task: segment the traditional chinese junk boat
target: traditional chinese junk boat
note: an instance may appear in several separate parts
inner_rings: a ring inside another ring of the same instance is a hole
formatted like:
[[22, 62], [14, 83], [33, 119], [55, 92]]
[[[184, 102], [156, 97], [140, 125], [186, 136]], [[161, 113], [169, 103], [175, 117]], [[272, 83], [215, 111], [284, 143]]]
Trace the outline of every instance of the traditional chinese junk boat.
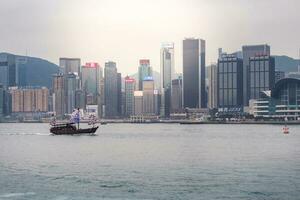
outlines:
[[67, 135], [86, 134], [93, 134], [97, 131], [98, 127], [99, 126], [94, 126], [96, 120], [95, 117], [90, 117], [90, 120], [89, 125], [94, 125], [90, 128], [81, 128], [79, 127], [80, 121], [80, 114], [79, 110], [76, 110], [72, 113], [70, 123], [56, 123], [55, 119], [50, 123], [51, 125], [50, 132], [55, 135]]

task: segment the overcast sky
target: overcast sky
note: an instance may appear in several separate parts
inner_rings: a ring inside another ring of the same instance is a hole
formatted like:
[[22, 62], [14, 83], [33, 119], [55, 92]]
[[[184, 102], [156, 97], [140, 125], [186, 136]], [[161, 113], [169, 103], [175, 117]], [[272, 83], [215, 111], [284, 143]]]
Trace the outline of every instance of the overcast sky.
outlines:
[[186, 37], [198, 37], [206, 40], [207, 64], [217, 61], [217, 49], [221, 47], [228, 52], [239, 50], [243, 44], [253, 44], [266, 43], [270, 45], [272, 54], [281, 55], [286, 55], [297, 58], [300, 45], [300, 0], [0, 0], [0, 51], [8, 52], [25, 55], [27, 50], [29, 56], [41, 57], [57, 64], [60, 57], [78, 57], [82, 59], [82, 63], [93, 61], [99, 62], [102, 67], [105, 61], [110, 60], [116, 61], [118, 69], [123, 75], [135, 73], [137, 70], [139, 58], [149, 58], [154, 69], [159, 71], [160, 53], [160, 47], [162, 42], [175, 42], [175, 62], [177, 72], [182, 72], [182, 40]]

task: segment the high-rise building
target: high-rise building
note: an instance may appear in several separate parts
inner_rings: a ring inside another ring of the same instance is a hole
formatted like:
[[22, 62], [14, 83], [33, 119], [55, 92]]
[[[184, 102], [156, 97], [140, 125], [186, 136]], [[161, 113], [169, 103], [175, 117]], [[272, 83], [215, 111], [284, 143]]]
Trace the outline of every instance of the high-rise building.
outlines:
[[279, 81], [281, 79], [285, 78], [285, 72], [283, 71], [275, 70], [275, 83]]
[[65, 83], [63, 74], [57, 74], [53, 75], [53, 81], [52, 85], [53, 95], [52, 93], [53, 99], [53, 111], [55, 111], [57, 119], [58, 118], [62, 118], [66, 111], [65, 96]]
[[250, 83], [249, 77], [250, 77], [249, 73], [250, 65], [250, 57], [252, 57], [258, 55], [263, 55], [270, 56], [270, 46], [266, 44], [262, 45], [246, 45], [242, 47], [243, 61], [243, 104], [244, 106], [248, 106], [249, 104], [250, 90], [249, 92], [250, 86], [249, 87]]
[[185, 108], [206, 108], [205, 95], [205, 40], [199, 39], [184, 39], [183, 42], [183, 104]]
[[1, 120], [1, 119], [4, 115], [4, 100], [5, 96], [4, 92], [5, 92], [4, 88], [2, 84], [0, 84], [0, 122]]
[[66, 76], [69, 73], [77, 73], [79, 75], [81, 74], [80, 65], [81, 67], [81, 62], [80, 58], [60, 58], [59, 61], [59, 65], [61, 69], [61, 72], [65, 74]]
[[154, 82], [153, 77], [145, 77], [143, 83], [143, 114], [146, 115], [153, 115], [155, 114], [154, 99]]
[[218, 82], [218, 74], [217, 65], [215, 64], [211, 64], [208, 68], [207, 73], [208, 71], [208, 82], [209, 80], [208, 87], [208, 108], [211, 109], [216, 108], [218, 107], [217, 100]]
[[131, 78], [128, 76], [126, 77], [125, 78], [125, 115], [128, 117], [134, 114], [134, 99], [135, 83], [135, 79]]
[[118, 74], [116, 64], [115, 62], [110, 61], [105, 63], [104, 75], [105, 99], [105, 117], [109, 118], [113, 118], [118, 116], [118, 101], [119, 103], [118, 94]]
[[258, 99], [260, 96], [260, 92], [268, 90], [270, 90], [274, 87], [275, 83], [275, 60], [274, 58], [267, 55], [257, 55], [249, 58], [250, 82], [249, 86], [250, 88], [250, 94], [249, 99]]
[[143, 113], [143, 91], [134, 91], [134, 115], [142, 115]]
[[25, 74], [31, 73], [26, 70], [27, 58], [28, 57], [19, 56], [17, 57], [16, 58], [16, 76], [17, 76], [16, 80], [16, 84], [17, 86], [22, 87], [28, 86], [28, 84], [27, 75]]
[[182, 97], [183, 99], [182, 92], [182, 77], [180, 76], [176, 79], [172, 80], [172, 88], [171, 97], [172, 99], [171, 104], [172, 102], [171, 109], [172, 113], [181, 112], [182, 110]]
[[152, 69], [150, 65], [150, 60], [148, 59], [141, 59], [139, 62], [140, 65], [138, 69], [138, 77], [139, 81], [138, 88], [139, 90], [143, 90], [143, 81], [146, 77], [150, 77], [151, 76], [152, 78]]
[[17, 73], [15, 60], [15, 56], [11, 54], [0, 54], [0, 84], [2, 84], [5, 89], [6, 87], [6, 89], [11, 86], [16, 86], [17, 84]]
[[117, 73], [117, 100], [118, 100], [117, 104], [117, 108], [118, 116], [121, 116], [122, 114], [122, 80], [121, 73]]
[[243, 88], [243, 60], [239, 58], [235, 55], [234, 54], [232, 55], [224, 55], [220, 58], [218, 60], [217, 74], [218, 78], [218, 84], [217, 82], [218, 88], [217, 87], [218, 93], [218, 108], [226, 109], [235, 108], [239, 108], [241, 109], [243, 105], [243, 92], [242, 94]]
[[72, 113], [74, 109], [76, 109], [75, 103], [76, 95], [75, 95], [78, 88], [78, 82], [79, 78], [76, 72], [73, 73], [71, 72], [66, 75], [66, 82], [67, 90], [66, 94], [67, 94], [66, 108], [67, 108], [66, 111], [69, 115], [70, 114]]
[[174, 45], [173, 43], [169, 43], [167, 44], [163, 44], [161, 50], [161, 70], [160, 68], [161, 74], [161, 98], [162, 96], [161, 102], [161, 106], [160, 113], [161, 117], [168, 117], [170, 116], [171, 104], [171, 94], [172, 80], [174, 77]]
[[91, 101], [87, 102], [87, 98], [85, 101], [90, 105], [92, 104], [97, 105], [99, 101], [100, 95], [100, 76], [101, 74], [100, 69], [101, 71], [99, 64], [97, 63], [86, 63], [86, 65], [82, 66], [82, 86], [85, 96], [85, 98], [89, 97]]
[[48, 110], [48, 100], [49, 92], [47, 88], [44, 87], [40, 88], [23, 88], [19, 89], [14, 87], [11, 91], [12, 97], [12, 111], [13, 113], [32, 112], [47, 112]]

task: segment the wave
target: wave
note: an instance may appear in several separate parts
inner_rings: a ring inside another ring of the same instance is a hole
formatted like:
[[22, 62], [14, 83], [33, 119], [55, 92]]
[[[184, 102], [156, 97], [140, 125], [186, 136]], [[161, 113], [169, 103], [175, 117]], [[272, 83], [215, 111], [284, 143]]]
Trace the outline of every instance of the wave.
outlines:
[[25, 193], [8, 193], [0, 195], [0, 198], [9, 198], [13, 197], [26, 196], [32, 196], [36, 194], [37, 193], [31, 192], [27, 192]]
[[48, 133], [24, 133], [20, 132], [22, 133], [0, 133], [0, 135], [31, 135], [44, 136], [48, 136], [52, 134]]

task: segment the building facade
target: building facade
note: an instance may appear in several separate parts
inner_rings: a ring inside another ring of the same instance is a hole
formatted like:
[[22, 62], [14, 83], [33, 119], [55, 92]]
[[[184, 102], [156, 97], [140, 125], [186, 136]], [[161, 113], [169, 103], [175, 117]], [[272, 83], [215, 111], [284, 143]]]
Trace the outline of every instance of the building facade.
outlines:
[[205, 95], [205, 40], [197, 39], [185, 39], [183, 42], [183, 104], [185, 108], [206, 108]]
[[15, 56], [11, 54], [0, 54], [0, 84], [2, 84], [4, 88], [8, 89], [7, 88], [12, 86], [16, 86], [17, 80], [17, 72], [16, 67]]
[[104, 76], [105, 98], [105, 117], [108, 118], [114, 118], [118, 116], [118, 101], [119, 103], [118, 94], [118, 74], [116, 64], [115, 62], [110, 61], [105, 63], [105, 67], [104, 71], [105, 77]]
[[275, 70], [275, 83], [284, 78], [285, 78], [285, 72], [283, 71]]
[[52, 98], [53, 96], [53, 110], [55, 113], [57, 118], [63, 118], [64, 115], [66, 111], [65, 96], [65, 86], [64, 75], [62, 74], [57, 74], [53, 75], [52, 89], [53, 91]]
[[249, 98], [252, 99], [258, 99], [261, 91], [271, 90], [274, 86], [275, 82], [275, 60], [273, 57], [262, 55], [255, 55], [257, 56], [250, 57], [249, 60], [250, 81], [249, 88], [250, 94]]
[[78, 82], [79, 78], [77, 74], [78, 73], [71, 73], [71, 72], [66, 75], [66, 78], [67, 93], [66, 97], [67, 97], [65, 102], [66, 106], [66, 111], [69, 115], [70, 114], [72, 113], [74, 109], [76, 109], [75, 103], [76, 97], [76, 92], [78, 88]]
[[176, 79], [172, 80], [172, 84], [171, 101], [171, 112], [174, 113], [181, 112], [183, 107], [182, 106], [182, 97], [183, 99], [182, 92], [182, 78], [181, 76]]
[[146, 115], [155, 115], [154, 94], [154, 81], [152, 77], [145, 77], [144, 81], [143, 82], [143, 114]]
[[218, 107], [218, 103], [217, 99], [218, 95], [218, 72], [217, 65], [215, 64], [211, 64], [208, 68], [208, 107], [209, 109], [213, 109]]
[[228, 110], [232, 109], [237, 110], [242, 109], [243, 105], [243, 61], [235, 55], [223, 55], [218, 61], [217, 71], [218, 83], [217, 92], [218, 104], [218, 108], [224, 110]]
[[141, 59], [139, 62], [138, 75], [139, 82], [138, 83], [138, 88], [139, 90], [143, 90], [143, 80], [147, 77], [153, 76], [152, 75], [152, 69], [150, 65], [150, 60], [148, 59]]
[[131, 78], [128, 76], [126, 77], [125, 78], [125, 116], [129, 117], [130, 116], [134, 114], [134, 99], [135, 83], [135, 79]]
[[160, 70], [161, 76], [161, 103], [160, 116], [164, 118], [165, 117], [170, 117], [171, 105], [171, 96], [172, 80], [174, 77], [174, 70], [175, 72], [174, 65], [174, 43], [169, 43], [167, 44], [163, 44], [161, 50], [161, 66]]
[[134, 115], [143, 115], [143, 91], [134, 91]]
[[249, 88], [250, 90], [249, 84], [250, 86], [250, 79], [249, 81], [250, 75], [249, 76], [250, 69], [250, 57], [253, 57], [257, 55], [263, 55], [270, 56], [270, 46], [266, 44], [262, 44], [264, 45], [246, 45], [242, 47], [243, 63], [243, 104], [244, 106], [248, 106], [249, 105], [250, 93]]
[[86, 95], [92, 95], [92, 102], [89, 102], [89, 104], [98, 104], [98, 99], [100, 95], [100, 67], [98, 63], [97, 63], [91, 62], [93, 63], [87, 63], [83, 66], [82, 67], [82, 87], [86, 97]]

